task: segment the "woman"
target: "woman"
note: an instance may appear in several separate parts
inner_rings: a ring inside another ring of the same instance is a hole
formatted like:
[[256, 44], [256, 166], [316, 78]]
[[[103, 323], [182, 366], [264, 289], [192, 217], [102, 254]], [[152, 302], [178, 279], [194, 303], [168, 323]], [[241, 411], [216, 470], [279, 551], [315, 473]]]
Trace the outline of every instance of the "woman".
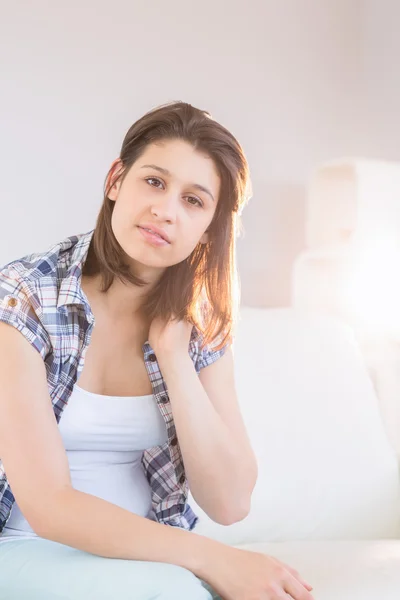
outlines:
[[191, 532], [197, 519], [187, 502], [189, 488], [198, 503], [215, 522], [228, 525], [246, 517], [257, 474], [256, 463], [238, 407], [234, 385], [231, 343], [238, 297], [235, 273], [235, 239], [239, 215], [245, 202], [249, 176], [245, 156], [235, 137], [205, 112], [180, 102], [162, 106], [144, 115], [127, 131], [119, 157], [113, 162], [106, 179], [104, 199], [94, 231], [67, 238], [47, 251], [17, 259], [0, 270], [0, 455], [3, 463], [0, 472], [0, 599], [30, 599], [207, 600], [220, 594], [225, 600], [288, 598], [311, 600], [310, 587], [296, 571], [270, 557], [236, 549]]

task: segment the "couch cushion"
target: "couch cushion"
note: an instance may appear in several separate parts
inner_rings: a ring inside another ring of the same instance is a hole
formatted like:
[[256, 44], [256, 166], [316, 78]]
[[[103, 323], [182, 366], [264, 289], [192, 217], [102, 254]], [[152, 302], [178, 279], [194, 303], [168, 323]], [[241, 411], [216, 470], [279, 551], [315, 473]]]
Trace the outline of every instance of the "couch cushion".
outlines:
[[312, 596], [317, 600], [398, 600], [400, 593], [400, 540], [381, 540], [379, 541], [291, 542], [245, 545], [240, 547], [244, 549], [260, 552], [273, 556], [284, 562], [297, 570], [303, 578], [313, 586]]
[[383, 425], [376, 396], [350, 329], [334, 318], [305, 314], [292, 309], [261, 309], [242, 307], [234, 349], [236, 383], [242, 412], [258, 459], [259, 477], [253, 496], [250, 516], [228, 528], [212, 522], [191, 498], [193, 507], [200, 517], [196, 532], [230, 543], [300, 540], [347, 539], [373, 539], [395, 537], [399, 532], [399, 514], [400, 502], [398, 467], [394, 452], [389, 443]]

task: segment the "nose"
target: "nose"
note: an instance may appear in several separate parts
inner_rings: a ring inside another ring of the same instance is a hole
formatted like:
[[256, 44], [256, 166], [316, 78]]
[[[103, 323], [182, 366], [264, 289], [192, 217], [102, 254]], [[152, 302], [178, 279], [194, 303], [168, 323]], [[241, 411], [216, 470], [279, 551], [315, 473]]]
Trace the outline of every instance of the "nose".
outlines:
[[177, 199], [176, 194], [170, 193], [160, 194], [156, 201], [154, 201], [151, 207], [151, 211], [152, 215], [160, 220], [166, 222], [171, 223], [175, 222], [177, 213], [178, 203]]

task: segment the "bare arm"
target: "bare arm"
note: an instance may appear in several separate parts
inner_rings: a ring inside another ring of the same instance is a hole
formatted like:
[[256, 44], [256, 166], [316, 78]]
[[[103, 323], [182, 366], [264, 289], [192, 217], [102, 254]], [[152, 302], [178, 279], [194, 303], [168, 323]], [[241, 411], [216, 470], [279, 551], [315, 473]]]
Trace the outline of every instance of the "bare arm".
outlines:
[[87, 552], [105, 557], [171, 563], [188, 569], [211, 584], [220, 595], [229, 599], [255, 597], [276, 598], [276, 592], [287, 591], [294, 600], [313, 600], [298, 573], [267, 556], [238, 549], [182, 529], [160, 524], [132, 513], [94, 496], [72, 489], [68, 462], [49, 397], [44, 363], [39, 353], [13, 327], [0, 322], [0, 453], [11, 488], [22, 512], [34, 531], [40, 536]]
[[39, 536], [105, 557], [166, 562], [185, 567], [195, 573], [202, 572], [206, 558], [212, 550], [222, 548], [223, 544], [178, 528], [167, 526], [136, 515], [113, 504], [91, 495], [74, 490], [71, 483], [68, 462], [49, 396], [44, 362], [38, 352], [12, 327], [0, 322], [0, 415], [0, 454], [11, 489], [22, 512], [33, 529]]
[[192, 361], [187, 353], [171, 352], [159, 352], [157, 356], [168, 388], [173, 414], [190, 489], [196, 501], [213, 520], [221, 524], [229, 525], [246, 517], [250, 510], [251, 496], [257, 479], [257, 465], [240, 412], [235, 389], [232, 350], [227, 349], [225, 354], [214, 363], [206, 367], [197, 375]]

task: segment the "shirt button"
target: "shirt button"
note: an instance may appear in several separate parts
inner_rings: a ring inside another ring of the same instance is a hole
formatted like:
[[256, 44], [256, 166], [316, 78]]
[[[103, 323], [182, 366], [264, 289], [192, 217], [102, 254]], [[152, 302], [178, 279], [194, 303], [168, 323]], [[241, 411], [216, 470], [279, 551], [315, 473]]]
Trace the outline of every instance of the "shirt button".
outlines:
[[10, 298], [9, 298], [8, 302], [8, 306], [10, 307], [14, 307], [18, 304], [18, 300], [16, 298], [12, 297]]
[[157, 360], [155, 354], [150, 354], [148, 357], [148, 358], [151, 362], [155, 362]]
[[167, 396], [164, 395], [160, 397], [160, 402], [165, 404], [168, 403], [169, 400]]
[[171, 446], [176, 446], [178, 443], [177, 437], [175, 437], [171, 440], [170, 444], [171, 442]]
[[186, 479], [185, 474], [182, 474], [179, 480], [179, 484], [180, 483], [183, 485], [185, 483]]

